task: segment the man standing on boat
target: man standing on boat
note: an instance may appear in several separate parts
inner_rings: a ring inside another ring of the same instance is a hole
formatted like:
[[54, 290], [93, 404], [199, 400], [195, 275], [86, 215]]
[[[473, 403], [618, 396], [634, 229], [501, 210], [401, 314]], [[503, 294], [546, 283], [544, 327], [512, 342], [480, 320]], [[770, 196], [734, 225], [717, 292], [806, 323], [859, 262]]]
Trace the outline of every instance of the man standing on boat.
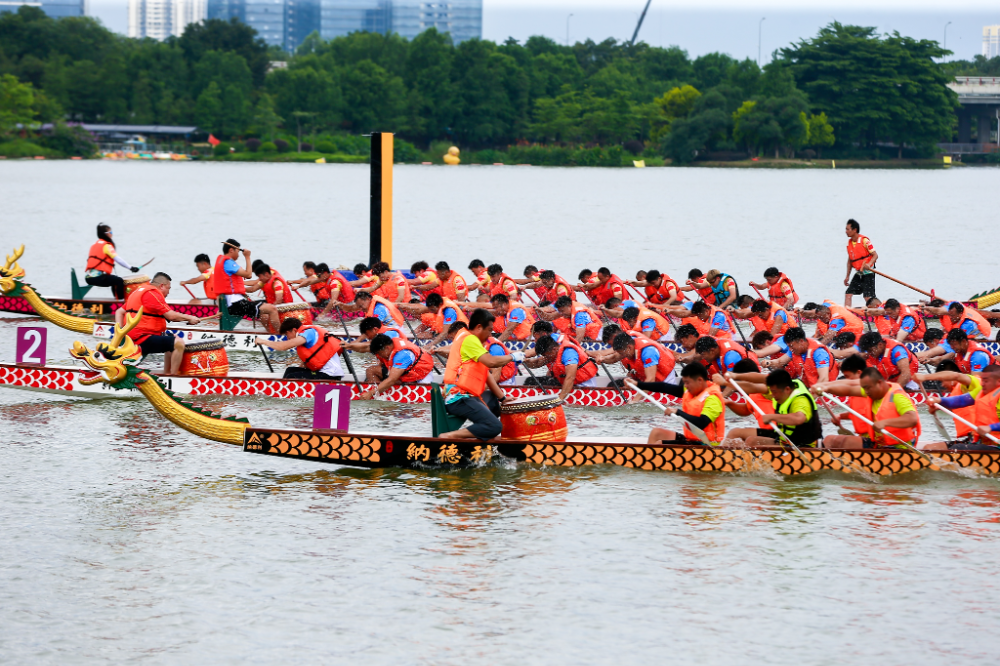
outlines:
[[255, 344], [266, 346], [275, 350], [282, 351], [294, 348], [302, 362], [304, 367], [293, 366], [286, 369], [283, 375], [284, 379], [325, 379], [340, 380], [344, 374], [339, 359], [339, 354], [344, 353], [340, 340], [321, 327], [310, 325], [303, 325], [298, 318], [288, 317], [281, 324], [279, 331], [280, 335], [285, 336], [285, 340], [275, 341], [259, 336], [255, 338]]
[[521, 362], [524, 358], [523, 353], [517, 352], [504, 356], [493, 356], [484, 345], [491, 335], [495, 315], [484, 309], [477, 309], [469, 316], [469, 330], [461, 330], [456, 334], [450, 350], [444, 377], [445, 409], [450, 415], [466, 419], [472, 424], [455, 431], [441, 434], [443, 439], [476, 439], [487, 441], [495, 438], [503, 431], [499, 417], [499, 404], [507, 398], [489, 370], [505, 366], [512, 361]]
[[116, 312], [116, 325], [120, 327], [124, 325], [126, 312], [134, 316], [141, 308], [143, 312], [142, 320], [126, 334], [137, 344], [144, 355], [165, 353], [163, 374], [178, 375], [182, 363], [185, 346], [184, 339], [166, 333], [167, 321], [181, 321], [192, 324], [199, 324], [201, 320], [193, 316], [178, 313], [171, 309], [165, 300], [171, 289], [171, 277], [163, 272], [157, 272], [151, 282], [139, 287], [129, 295], [124, 307]]
[[[264, 301], [252, 301], [247, 299], [244, 279], [249, 279], [253, 277], [249, 250], [242, 250], [239, 242], [233, 239], [229, 239], [223, 243], [222, 254], [217, 257], [213, 276], [215, 292], [221, 297], [225, 297], [229, 315], [254, 319], [269, 319], [278, 322], [277, 307]], [[242, 252], [245, 265], [242, 269], [236, 260]]]
[[[854, 295], [862, 295], [865, 301], [876, 296], [875, 275], [872, 271], [878, 259], [878, 255], [869, 238], [860, 234], [860, 224], [853, 219], [847, 221], [845, 232], [848, 238], [847, 249], [848, 256], [847, 265], [847, 274], [844, 281], [846, 288], [845, 307], [851, 307]], [[854, 271], [853, 279], [850, 275]]]

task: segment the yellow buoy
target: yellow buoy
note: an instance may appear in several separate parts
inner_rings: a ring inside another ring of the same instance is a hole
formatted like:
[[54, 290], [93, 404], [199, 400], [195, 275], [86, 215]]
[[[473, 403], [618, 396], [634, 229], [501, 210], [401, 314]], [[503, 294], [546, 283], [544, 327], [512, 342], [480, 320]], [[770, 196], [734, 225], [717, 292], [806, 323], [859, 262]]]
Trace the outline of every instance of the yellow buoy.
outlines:
[[461, 161], [459, 157], [459, 148], [453, 146], [448, 149], [448, 153], [443, 156], [443, 160], [445, 164], [452, 165], [458, 165]]
[[633, 160], [633, 163], [636, 168], [644, 168], [646, 165], [644, 160]]

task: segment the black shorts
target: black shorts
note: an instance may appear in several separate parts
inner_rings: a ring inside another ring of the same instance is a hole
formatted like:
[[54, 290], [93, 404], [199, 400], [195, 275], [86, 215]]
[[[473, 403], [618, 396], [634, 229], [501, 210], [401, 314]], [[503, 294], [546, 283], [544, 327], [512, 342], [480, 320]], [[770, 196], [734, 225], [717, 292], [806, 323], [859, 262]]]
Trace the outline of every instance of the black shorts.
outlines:
[[252, 301], [247, 299], [243, 299], [226, 306], [230, 315], [251, 319], [260, 319], [260, 307], [267, 302], [263, 301]]
[[144, 355], [165, 353], [174, 351], [175, 342], [177, 338], [171, 335], [155, 335], [148, 338], [138, 345]]
[[992, 451], [994, 452], [998, 450], [996, 446], [992, 446], [978, 441], [973, 442], [969, 437], [960, 440], [947, 442], [948, 449], [952, 451]]
[[[758, 428], [756, 433], [758, 437], [774, 439], [779, 445], [784, 445], [786, 442], [773, 430], [769, 428]], [[817, 445], [817, 441], [804, 442], [798, 440], [802, 438], [796, 436], [796, 432], [788, 438], [792, 443], [801, 448], [813, 448]]]
[[862, 295], [866, 300], [876, 296], [875, 285], [875, 273], [871, 273], [863, 274], [859, 272], [855, 272], [853, 277], [845, 293], [852, 295]]
[[663, 441], [664, 444], [684, 445], [703, 446], [707, 446], [703, 442], [698, 439], [691, 439], [686, 437], [682, 434], [676, 432], [676, 438], [672, 441]]

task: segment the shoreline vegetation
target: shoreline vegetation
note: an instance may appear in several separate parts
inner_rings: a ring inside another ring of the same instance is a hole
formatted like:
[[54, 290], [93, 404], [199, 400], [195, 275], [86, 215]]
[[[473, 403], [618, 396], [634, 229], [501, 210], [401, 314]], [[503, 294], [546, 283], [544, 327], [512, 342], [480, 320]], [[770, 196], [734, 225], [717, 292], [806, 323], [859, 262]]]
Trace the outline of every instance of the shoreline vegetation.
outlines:
[[[292, 54], [266, 44], [249, 25], [213, 19], [189, 26], [181, 36], [160, 41], [122, 37], [91, 18], [50, 18], [39, 8], [26, 5], [0, 15], [0, 158], [112, 158], [128, 159], [356, 163], [368, 161], [368, 132], [394, 132], [397, 162], [441, 164], [452, 146], [459, 148], [461, 164], [629, 167], [638, 162], [650, 167], [686, 165], [734, 168], [834, 168], [945, 168], [936, 144], [954, 141], [957, 131], [958, 96], [946, 86], [957, 76], [1000, 76], [1000, 58], [943, 61], [950, 53], [937, 42], [833, 22], [810, 37], [776, 50], [766, 65], [716, 52], [692, 58], [682, 49], [610, 40], [563, 45], [541, 36], [498, 43], [474, 38], [455, 45], [449, 35], [430, 28], [410, 41], [395, 34], [360, 32], [326, 41], [313, 33]], [[173, 126], [179, 133], [141, 135], [137, 129], [99, 137], [84, 129], [83, 125]], [[1000, 151], [963, 160], [1000, 164]], [[991, 137], [976, 137], [977, 143], [991, 143]]]

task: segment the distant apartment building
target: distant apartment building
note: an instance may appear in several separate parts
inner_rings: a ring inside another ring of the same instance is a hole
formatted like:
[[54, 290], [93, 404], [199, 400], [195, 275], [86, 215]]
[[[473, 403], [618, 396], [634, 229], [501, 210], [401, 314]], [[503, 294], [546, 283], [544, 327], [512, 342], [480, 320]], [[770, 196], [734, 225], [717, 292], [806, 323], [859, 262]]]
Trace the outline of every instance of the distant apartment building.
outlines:
[[189, 24], [201, 22], [206, 18], [207, 8], [207, 0], [128, 0], [128, 36], [134, 38], [150, 38], [162, 41], [170, 36], [180, 36]]
[[208, 0], [207, 18], [238, 19], [255, 28], [268, 45], [278, 45], [292, 52], [309, 34], [316, 32], [325, 40], [359, 31], [365, 31], [385, 34], [394, 32], [411, 39], [430, 27], [450, 33], [455, 43], [472, 38], [480, 38], [482, 34], [482, 0]]
[[17, 0], [0, 0], [0, 13], [17, 11], [19, 7], [23, 5], [37, 7], [41, 9], [49, 16], [53, 18], [72, 17], [81, 17], [87, 15], [88, 9], [86, 0], [39, 0], [24, 2]]
[[987, 58], [991, 58], [1000, 56], [1000, 25], [994, 25], [990, 26], [984, 26], [983, 32], [982, 55]]

